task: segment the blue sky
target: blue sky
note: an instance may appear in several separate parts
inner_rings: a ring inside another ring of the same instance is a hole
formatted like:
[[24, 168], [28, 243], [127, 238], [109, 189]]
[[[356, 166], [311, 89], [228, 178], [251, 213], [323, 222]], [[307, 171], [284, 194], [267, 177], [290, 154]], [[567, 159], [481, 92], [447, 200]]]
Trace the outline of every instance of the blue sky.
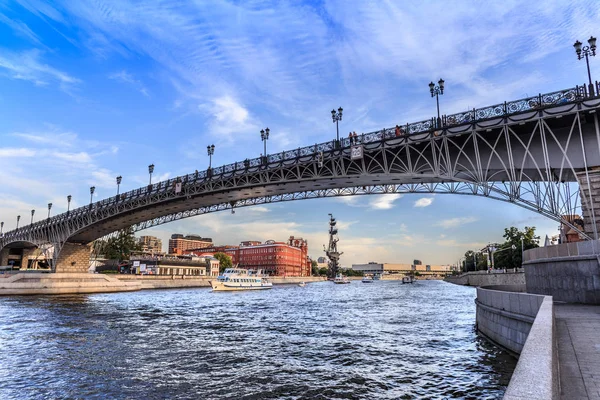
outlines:
[[[20, 0], [0, 2], [0, 220], [11, 230], [18, 214], [28, 223], [31, 209], [36, 209], [36, 219], [47, 215], [47, 203], [53, 202], [53, 213], [66, 211], [66, 195], [73, 195], [72, 207], [89, 202], [89, 186], [96, 186], [96, 200], [115, 194], [115, 176], [123, 175], [122, 191], [147, 184], [147, 165], [155, 163], [154, 181], [207, 168], [206, 144], [216, 144], [213, 166], [258, 156], [262, 151], [259, 130], [270, 127], [268, 150], [274, 152], [331, 140], [336, 134], [329, 110], [343, 106], [344, 114], [339, 131], [367, 132], [435, 116], [435, 100], [429, 96], [427, 83], [444, 77], [447, 89], [440, 99], [441, 111], [447, 114], [583, 84], [586, 79], [585, 63], [576, 59], [572, 44], [599, 33], [600, 1], [521, 2], [439, 1], [176, 1], [55, 1]], [[514, 205], [477, 197], [450, 195], [388, 195], [343, 199], [325, 199], [282, 203], [196, 217], [144, 231], [167, 239], [172, 232], [193, 233], [211, 237], [219, 244], [236, 244], [243, 240], [284, 240], [290, 235], [308, 237], [310, 255], [319, 257], [327, 240], [327, 213], [332, 212], [340, 222], [340, 246], [343, 265], [368, 261], [411, 262], [415, 257], [431, 264], [455, 263], [466, 250], [501, 240], [504, 226], [536, 226], [542, 235], [556, 233], [557, 223]], [[591, 58], [592, 74], [597, 70], [597, 59]]]

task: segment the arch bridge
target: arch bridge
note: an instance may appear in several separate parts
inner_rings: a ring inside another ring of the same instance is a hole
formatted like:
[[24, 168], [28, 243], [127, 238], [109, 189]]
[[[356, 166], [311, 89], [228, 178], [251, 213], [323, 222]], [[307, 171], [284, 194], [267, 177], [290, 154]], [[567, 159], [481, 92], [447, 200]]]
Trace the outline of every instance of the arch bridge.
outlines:
[[[0, 265], [6, 265], [11, 253], [19, 248], [28, 253], [44, 247], [55, 272], [84, 272], [89, 267], [90, 242], [121, 229], [131, 227], [136, 231], [181, 219], [212, 212], [259, 204], [327, 197], [395, 193], [444, 193], [482, 196], [513, 203], [560, 222], [576, 230], [585, 239], [599, 238], [597, 216], [600, 212], [600, 131], [597, 112], [600, 108], [600, 97], [589, 95], [584, 86], [559, 91], [423, 121], [278, 153], [189, 174], [153, 184], [102, 200], [5, 233], [0, 236]], [[579, 225], [572, 216], [583, 213], [584, 226]]]

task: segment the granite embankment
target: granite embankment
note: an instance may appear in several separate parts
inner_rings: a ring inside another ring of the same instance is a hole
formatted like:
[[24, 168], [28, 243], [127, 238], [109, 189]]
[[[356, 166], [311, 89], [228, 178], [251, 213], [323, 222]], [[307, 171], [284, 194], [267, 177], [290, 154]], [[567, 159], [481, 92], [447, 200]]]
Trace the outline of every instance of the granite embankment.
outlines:
[[[209, 281], [215, 277], [203, 277], [199, 278], [182, 275], [178, 276], [172, 275], [168, 276], [160, 275], [126, 275], [111, 275], [121, 281], [132, 281], [139, 282], [141, 286], [140, 290], [159, 289], [184, 288], [201, 287], [210, 287]], [[269, 279], [274, 285], [287, 284], [297, 284], [301, 282], [317, 282], [325, 280], [325, 278], [319, 277], [273, 277]]]
[[450, 283], [467, 286], [473, 286], [478, 287], [496, 285], [525, 285], [525, 274], [522, 268], [514, 270], [514, 269], [503, 271], [505, 270], [499, 270], [489, 273], [486, 271], [475, 271], [469, 272], [456, 276], [447, 276], [444, 280]]

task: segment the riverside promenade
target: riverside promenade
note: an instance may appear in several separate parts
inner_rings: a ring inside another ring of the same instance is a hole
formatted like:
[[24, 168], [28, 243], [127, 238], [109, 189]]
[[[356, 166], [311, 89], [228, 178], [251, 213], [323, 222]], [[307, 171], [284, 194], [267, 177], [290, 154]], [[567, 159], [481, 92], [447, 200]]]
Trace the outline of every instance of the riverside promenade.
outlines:
[[600, 306], [594, 305], [555, 303], [555, 320], [557, 337], [560, 381], [560, 400], [581, 400], [585, 399], [600, 400]]

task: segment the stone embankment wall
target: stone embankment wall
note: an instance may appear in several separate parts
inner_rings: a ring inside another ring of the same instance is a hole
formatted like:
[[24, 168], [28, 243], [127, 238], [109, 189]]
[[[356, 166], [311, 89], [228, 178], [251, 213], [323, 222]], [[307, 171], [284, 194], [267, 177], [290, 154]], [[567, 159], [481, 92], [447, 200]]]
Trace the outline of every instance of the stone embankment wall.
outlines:
[[521, 269], [517, 269], [517, 272], [511, 272], [515, 270], [507, 270], [507, 272], [497, 272], [487, 273], [487, 271], [474, 271], [465, 273], [459, 276], [447, 276], [444, 280], [451, 283], [468, 286], [474, 286], [478, 287], [482, 286], [499, 285], [525, 285], [525, 275]]
[[28, 295], [51, 294], [72, 294], [95, 293], [133, 291], [140, 290], [140, 283], [135, 281], [125, 282], [119, 280], [109, 275], [82, 273], [48, 273], [26, 272], [27, 273], [5, 274], [0, 277], [0, 295]]
[[583, 242], [569, 243], [532, 249], [524, 251], [524, 263], [527, 292], [553, 296], [554, 300], [562, 301], [570, 303], [600, 304], [600, 241], [587, 241]]
[[[141, 289], [163, 289], [180, 288], [203, 287], [210, 287], [209, 281], [216, 278], [212, 277], [193, 277], [182, 275], [165, 276], [159, 275], [137, 275], [117, 274], [112, 276], [122, 281], [135, 281], [141, 283]], [[317, 277], [274, 277], [269, 279], [274, 285], [285, 284], [297, 284], [301, 282], [318, 282], [326, 280], [325, 278]]]
[[525, 288], [523, 285], [515, 286], [508, 286], [490, 286], [496, 290], [478, 288], [476, 301], [477, 307], [476, 318], [478, 331], [489, 339], [516, 354], [520, 354], [527, 338], [528, 334], [543, 300], [544, 296], [523, 293]]
[[524, 285], [515, 286], [493, 286], [477, 289], [477, 327], [479, 332], [492, 341], [513, 352], [520, 355], [519, 360], [504, 397], [505, 400], [529, 399], [533, 400], [552, 399], [559, 399], [558, 380], [559, 382], [557, 349], [556, 342], [552, 297], [523, 293]]

